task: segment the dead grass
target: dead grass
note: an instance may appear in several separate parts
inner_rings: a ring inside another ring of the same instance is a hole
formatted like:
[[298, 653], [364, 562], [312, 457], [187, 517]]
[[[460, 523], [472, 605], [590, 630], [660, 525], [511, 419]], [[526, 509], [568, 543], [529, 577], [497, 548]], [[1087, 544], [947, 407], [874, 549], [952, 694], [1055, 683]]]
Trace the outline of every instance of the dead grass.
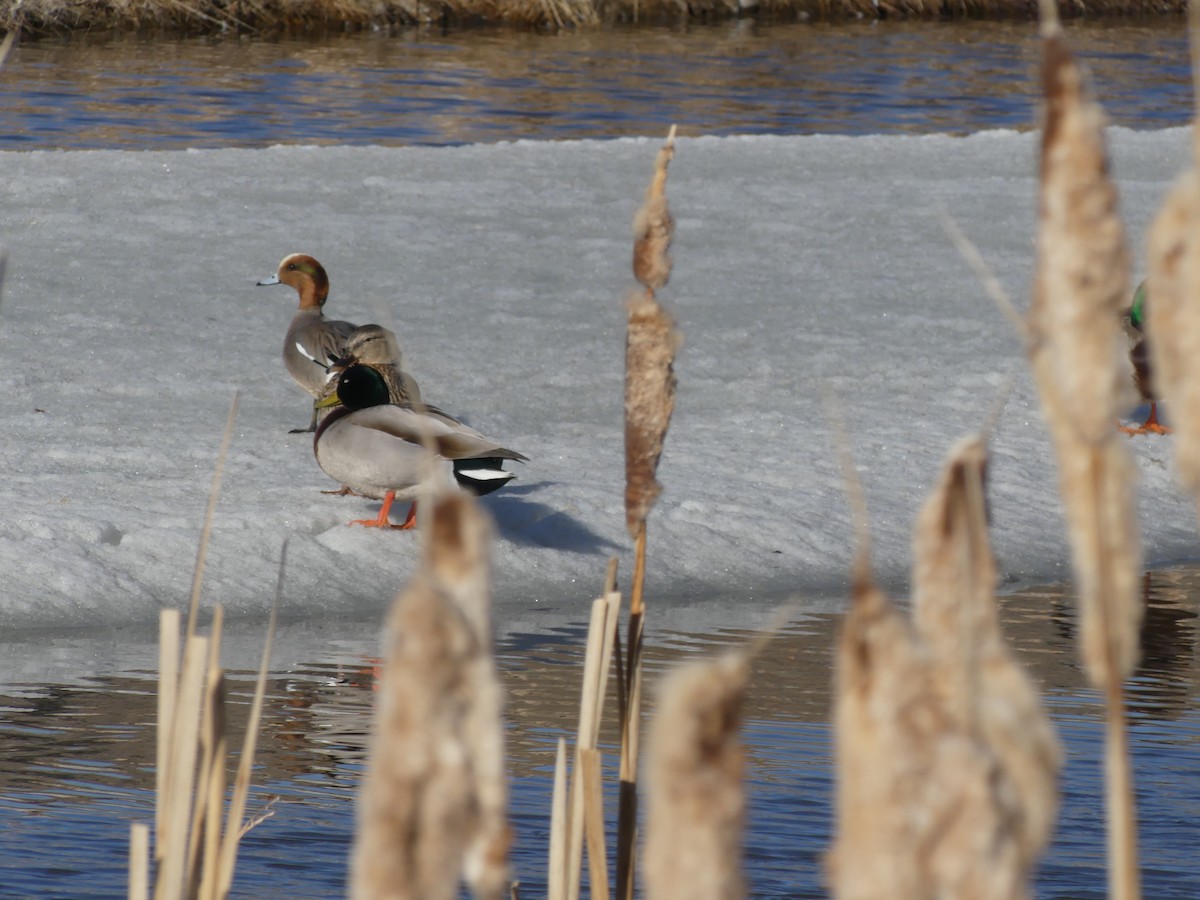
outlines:
[[[867, 19], [955, 19], [966, 18], [1033, 19], [1038, 5], [1030, 0], [701, 0], [0, 0], [0, 28], [36, 35], [82, 30], [159, 31], [187, 34], [226, 32], [313, 33], [395, 28], [434, 23], [442, 27], [503, 26], [551, 31], [625, 23], [648, 24], [719, 21], [749, 15], [764, 21]], [[1183, 15], [1187, 9], [1183, 0], [1064, 0], [1060, 12], [1064, 18]]]

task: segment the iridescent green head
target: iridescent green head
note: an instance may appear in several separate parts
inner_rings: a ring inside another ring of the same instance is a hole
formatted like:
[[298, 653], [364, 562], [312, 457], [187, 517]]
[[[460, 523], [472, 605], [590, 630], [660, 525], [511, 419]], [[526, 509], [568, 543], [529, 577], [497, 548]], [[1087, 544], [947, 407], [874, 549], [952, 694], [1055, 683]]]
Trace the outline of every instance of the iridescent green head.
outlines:
[[1145, 316], [1146, 282], [1143, 280], [1136, 289], [1130, 311], [1130, 322], [1136, 329], [1140, 330], [1144, 327]]
[[343, 405], [352, 411], [389, 403], [389, 393], [386, 381], [377, 370], [369, 366], [352, 363], [342, 371], [338, 381], [337, 396]]

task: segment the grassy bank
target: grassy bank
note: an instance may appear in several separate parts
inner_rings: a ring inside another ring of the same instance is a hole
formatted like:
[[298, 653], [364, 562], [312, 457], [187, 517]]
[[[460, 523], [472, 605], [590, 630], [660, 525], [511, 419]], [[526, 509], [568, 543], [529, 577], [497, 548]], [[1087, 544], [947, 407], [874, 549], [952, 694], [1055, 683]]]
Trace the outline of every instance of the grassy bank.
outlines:
[[[19, 29], [26, 34], [45, 34], [84, 30], [156, 31], [190, 34], [225, 32], [294, 33], [393, 28], [432, 23], [444, 27], [499, 26], [549, 30], [623, 23], [659, 24], [688, 22], [703, 23], [749, 16], [767, 22], [806, 20], [889, 19], [933, 20], [955, 18], [1033, 19], [1037, 8], [1031, 0], [1, 0], [0, 25], [7, 30]], [[1062, 0], [1060, 13], [1065, 17], [1161, 16], [1183, 14], [1184, 0]]]

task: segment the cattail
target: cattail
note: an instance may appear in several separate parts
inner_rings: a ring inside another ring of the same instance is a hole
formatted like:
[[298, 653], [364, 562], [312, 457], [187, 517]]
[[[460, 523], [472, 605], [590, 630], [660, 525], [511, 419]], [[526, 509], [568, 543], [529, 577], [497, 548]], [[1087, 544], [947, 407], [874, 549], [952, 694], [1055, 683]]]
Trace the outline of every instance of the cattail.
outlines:
[[507, 858], [510, 835], [507, 823], [500, 690], [491, 649], [490, 599], [488, 591], [490, 526], [472, 499], [462, 495], [450, 495], [435, 500], [421, 569], [398, 597], [391, 612], [368, 770], [359, 797], [359, 829], [353, 854], [351, 895], [357, 898], [454, 898], [462, 876], [478, 898], [501, 898], [509, 889]]
[[[1147, 329], [1156, 389], [1168, 405], [1176, 434], [1175, 455], [1181, 479], [1200, 505], [1200, 301], [1200, 172], [1200, 144], [1193, 143], [1193, 168], [1182, 176], [1169, 193], [1149, 233], [1147, 253]], [[1193, 81], [1200, 87], [1200, 9], [1189, 3], [1189, 21], [1193, 63]], [[1193, 142], [1200, 141], [1200, 134], [1193, 133]], [[1200, 93], [1195, 98], [1200, 111]]]
[[[861, 550], [852, 590], [852, 605], [844, 621], [836, 655], [834, 727], [836, 756], [836, 838], [827, 862], [833, 895], [841, 900], [882, 900], [886, 898], [934, 896], [928, 874], [921, 868], [930, 850], [917, 851], [928, 835], [928, 803], [935, 798], [935, 777], [947, 771], [939, 765], [940, 737], [953, 726], [932, 686], [927, 658], [910, 625], [872, 580], [865, 552]], [[971, 762], [970, 758], [953, 760], [959, 773]]]
[[629, 299], [626, 350], [625, 405], [626, 518], [628, 529], [635, 542], [635, 559], [630, 598], [626, 669], [621, 700], [621, 741], [620, 790], [617, 837], [617, 898], [631, 900], [634, 891], [637, 814], [637, 781], [646, 554], [646, 519], [661, 490], [655, 476], [673, 409], [676, 385], [673, 364], [680, 340], [670, 315], [660, 306], [653, 293], [667, 283], [671, 266], [667, 253], [673, 232], [673, 221], [667, 207], [665, 190], [668, 166], [674, 154], [674, 126], [656, 157], [655, 171], [634, 224], [635, 234], [633, 264], [634, 274], [644, 289]]
[[663, 679], [659, 708], [649, 734], [647, 835], [643, 863], [647, 899], [659, 900], [735, 900], [747, 894], [741, 867], [741, 849], [745, 802], [743, 783], [744, 755], [740, 727], [748, 673], [745, 657], [735, 652], [715, 661], [684, 666]]
[[[985, 492], [986, 454], [982, 440], [970, 439], [955, 448], [939, 484], [919, 516], [915, 539], [914, 600], [916, 628], [873, 583], [869, 568], [866, 526], [862, 525], [851, 607], [844, 623], [836, 660], [835, 733], [837, 776], [837, 836], [827, 864], [834, 895], [841, 900], [883, 900], [898, 897], [969, 897], [978, 900], [1020, 900], [1027, 897], [1030, 871], [1049, 838], [1054, 815], [1058, 749], [1035, 690], [1008, 653], [1000, 636], [993, 596], [995, 569], [987, 537]], [[861, 507], [861, 490], [851, 474], [850, 488]]]
[[672, 363], [680, 341], [671, 317], [657, 302], [653, 293], [666, 284], [672, 267], [667, 253], [674, 229], [665, 194], [668, 165], [674, 154], [674, 127], [666, 143], [659, 151], [652, 180], [646, 191], [644, 201], [635, 218], [634, 275], [646, 288], [629, 299], [626, 354], [625, 429], [626, 471], [626, 518], [630, 535], [636, 537], [661, 490], [655, 477], [666, 433], [673, 410], [676, 384]]
[[661, 490], [656, 480], [656, 472], [666, 433], [673, 410], [676, 384], [673, 361], [679, 341], [670, 315], [648, 293], [631, 298], [629, 305], [626, 369], [626, 508], [627, 526], [632, 536], [636, 536]]
[[1043, 72], [1045, 107], [1042, 144], [1037, 265], [1029, 320], [1031, 361], [1058, 458], [1060, 490], [1066, 515], [1080, 609], [1080, 651], [1086, 674], [1105, 694], [1107, 737], [1106, 776], [1111, 897], [1132, 898], [1139, 895], [1134, 817], [1122, 687], [1136, 661], [1142, 609], [1139, 600], [1140, 544], [1134, 508], [1132, 461], [1114, 425], [1116, 415], [1128, 401], [1132, 380], [1119, 319], [1129, 294], [1129, 260], [1102, 133], [1104, 120], [1062, 35], [1053, 0], [1042, 0]]
[[985, 807], [967, 819], [979, 830], [974, 835], [956, 834], [955, 842], [964, 853], [952, 862], [958, 876], [942, 886], [953, 896], [1004, 898], [1026, 897], [1032, 868], [1049, 841], [1057, 807], [1056, 777], [1060, 764], [1060, 751], [1036, 688], [1008, 650], [1001, 635], [994, 594], [995, 568], [987, 533], [986, 488], [987, 452], [982, 438], [968, 438], [953, 448], [939, 484], [918, 517], [914, 542], [914, 614], [917, 631], [929, 649], [934, 685], [958, 731], [988, 755], [988, 780], [964, 793]]
[[1169, 408], [1175, 435], [1175, 456], [1179, 475], [1184, 487], [1200, 501], [1200, 305], [1195, 300], [1200, 279], [1200, 266], [1196, 260], [1200, 247], [1200, 178], [1195, 170], [1181, 177], [1169, 192], [1149, 232], [1147, 249], [1146, 328], [1151, 354], [1155, 388]]
[[1121, 311], [1129, 295], [1129, 261], [1101, 132], [1103, 116], [1084, 90], [1083, 78], [1055, 22], [1044, 24], [1046, 113], [1043, 139], [1037, 270], [1030, 316], [1031, 360], [1058, 457], [1061, 492], [1065, 506], [1082, 611], [1082, 656], [1090, 677], [1099, 685], [1128, 676], [1136, 659], [1140, 612], [1136, 590], [1140, 561], [1140, 546], [1133, 509], [1133, 463], [1112, 423], [1129, 393], [1130, 369], [1122, 354]]
[[673, 159], [676, 128], [672, 126], [667, 139], [656, 158], [654, 175], [645, 192], [643, 203], [635, 216], [634, 229], [633, 271], [637, 280], [652, 292], [659, 290], [667, 283], [671, 270], [671, 260], [667, 255], [674, 232], [674, 221], [668, 207], [665, 191], [669, 163]]
[[887, 597], [862, 570], [855, 579], [852, 606], [844, 624], [836, 661], [835, 734], [837, 786], [837, 835], [827, 863], [833, 895], [841, 900], [890, 900], [897, 897], [1021, 898], [1025, 896], [1025, 856], [1020, 833], [1010, 818], [1014, 802], [1000, 756], [980, 735], [966, 728], [947, 696], [934, 656]]

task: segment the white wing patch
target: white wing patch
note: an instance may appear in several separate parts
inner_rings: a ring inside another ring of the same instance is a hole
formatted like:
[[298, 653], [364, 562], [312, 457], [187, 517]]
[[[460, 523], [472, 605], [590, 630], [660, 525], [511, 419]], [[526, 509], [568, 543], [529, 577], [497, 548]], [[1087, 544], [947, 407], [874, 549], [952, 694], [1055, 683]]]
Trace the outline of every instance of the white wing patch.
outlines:
[[494, 469], [473, 469], [459, 468], [456, 473], [479, 481], [492, 480], [507, 480], [513, 478], [516, 473]]
[[311, 361], [319, 365], [325, 366], [325, 364], [312, 355], [300, 341], [296, 341], [294, 345], [299, 353]]

